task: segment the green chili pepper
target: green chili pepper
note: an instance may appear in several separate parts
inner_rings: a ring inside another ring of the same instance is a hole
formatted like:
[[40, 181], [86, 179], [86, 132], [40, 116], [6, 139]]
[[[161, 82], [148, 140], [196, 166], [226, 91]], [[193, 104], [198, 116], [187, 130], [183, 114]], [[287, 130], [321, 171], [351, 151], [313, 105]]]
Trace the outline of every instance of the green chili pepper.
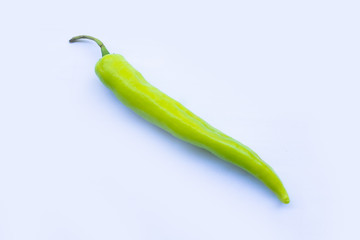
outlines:
[[119, 100], [138, 114], [150, 122], [167, 131], [173, 135], [183, 140], [199, 147], [207, 150], [220, 158], [232, 163], [250, 173], [259, 179], [276, 194], [279, 199], [284, 203], [290, 203], [288, 195], [281, 181], [272, 168], [268, 165], [251, 149], [213, 127], [186, 108], [181, 104], [156, 88], [146, 81], [141, 74], [128, 63], [122, 55], [116, 54], [110, 54], [102, 42], [92, 36], [81, 35], [71, 39], [70, 43], [80, 39], [89, 39], [94, 41], [101, 47], [102, 57], [97, 63], [95, 69], [96, 74], [107, 87], [112, 90]]

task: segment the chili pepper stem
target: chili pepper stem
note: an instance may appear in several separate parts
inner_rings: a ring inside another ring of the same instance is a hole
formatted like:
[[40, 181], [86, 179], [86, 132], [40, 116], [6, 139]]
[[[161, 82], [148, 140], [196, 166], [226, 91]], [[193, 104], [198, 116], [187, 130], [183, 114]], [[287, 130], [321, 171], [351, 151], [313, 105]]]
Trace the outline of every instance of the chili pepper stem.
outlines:
[[85, 35], [78, 35], [80, 36], [76, 36], [70, 39], [69, 42], [71, 43], [75, 42], [80, 39], [87, 39], [95, 41], [97, 43], [101, 49], [102, 56], [108, 55], [109, 53], [109, 52], [104, 45], [100, 40], [91, 36]]

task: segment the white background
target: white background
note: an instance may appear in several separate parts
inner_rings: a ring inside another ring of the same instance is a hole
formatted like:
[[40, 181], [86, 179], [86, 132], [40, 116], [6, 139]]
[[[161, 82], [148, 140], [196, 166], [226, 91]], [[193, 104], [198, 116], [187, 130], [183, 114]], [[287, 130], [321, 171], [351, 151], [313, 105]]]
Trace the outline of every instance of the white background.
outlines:
[[[359, 1], [325, 1], [316, 0], [294, 1], [263, 0], [253, 1], [146, 0], [130, 1], [3, 1], [0, 11], [1, 43], [0, 128], [0, 240], [154, 239], [158, 240], [227, 239], [359, 239], [359, 149], [360, 11]], [[290, 195], [291, 203], [285, 206], [262, 184], [251, 176], [206, 152], [181, 141], [143, 120], [121, 104], [95, 76], [94, 67], [100, 56], [100, 49], [92, 42], [68, 43], [69, 38], [80, 34], [88, 34], [100, 38], [111, 52], [122, 54], [140, 71], [149, 82], [179, 101], [214, 126], [249, 146], [274, 168], [283, 181]]]

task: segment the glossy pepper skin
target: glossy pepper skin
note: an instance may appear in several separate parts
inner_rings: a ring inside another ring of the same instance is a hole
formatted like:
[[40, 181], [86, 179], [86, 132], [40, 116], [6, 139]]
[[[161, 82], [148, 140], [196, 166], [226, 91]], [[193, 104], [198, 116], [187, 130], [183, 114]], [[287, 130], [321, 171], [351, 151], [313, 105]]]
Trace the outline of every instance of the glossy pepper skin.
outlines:
[[100, 79], [116, 96], [123, 103], [145, 119], [181, 139], [199, 147], [207, 150], [220, 158], [236, 165], [258, 178], [268, 187], [272, 190], [283, 203], [289, 203], [290, 201], [287, 193], [281, 181], [272, 168], [267, 164], [251, 149], [213, 127], [175, 100], [165, 94], [145, 80], [143, 76], [126, 61], [124, 57], [118, 54], [109, 54], [103, 44], [98, 40], [90, 36], [82, 35], [69, 40], [72, 42], [82, 38], [86, 38], [96, 41], [101, 48], [103, 56], [97, 63], [95, 69], [96, 74]]

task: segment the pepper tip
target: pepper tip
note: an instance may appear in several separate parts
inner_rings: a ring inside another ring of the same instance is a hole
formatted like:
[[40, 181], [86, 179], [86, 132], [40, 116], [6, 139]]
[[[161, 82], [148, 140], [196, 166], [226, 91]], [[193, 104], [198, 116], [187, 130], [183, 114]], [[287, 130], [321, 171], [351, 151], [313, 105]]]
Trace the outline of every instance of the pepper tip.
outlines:
[[287, 196], [283, 198], [282, 201], [284, 204], [289, 204], [290, 202], [290, 198]]

